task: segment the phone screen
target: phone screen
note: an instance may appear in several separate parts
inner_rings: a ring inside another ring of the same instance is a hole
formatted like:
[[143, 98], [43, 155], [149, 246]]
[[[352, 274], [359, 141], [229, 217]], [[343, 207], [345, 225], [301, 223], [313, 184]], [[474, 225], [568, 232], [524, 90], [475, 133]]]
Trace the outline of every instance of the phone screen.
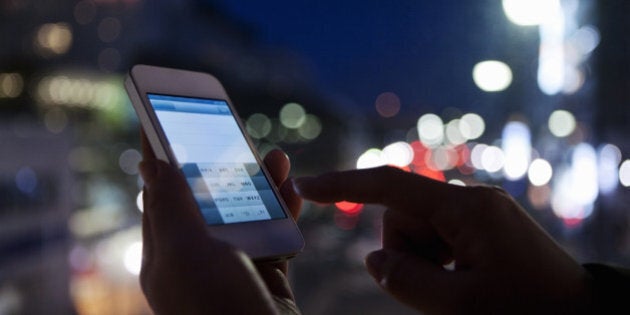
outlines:
[[209, 225], [215, 225], [285, 218], [287, 217], [272, 189], [268, 180], [260, 168], [254, 155], [226, 101], [221, 100], [154, 94], [147, 94], [148, 98], [155, 112], [172, 150], [192, 190], [204, 218]]

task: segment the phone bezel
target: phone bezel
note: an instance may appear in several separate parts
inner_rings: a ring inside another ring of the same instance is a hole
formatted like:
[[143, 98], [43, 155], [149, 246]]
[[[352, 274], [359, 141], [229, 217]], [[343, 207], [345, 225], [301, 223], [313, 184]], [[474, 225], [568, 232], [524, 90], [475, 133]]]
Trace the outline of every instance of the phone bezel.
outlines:
[[207, 225], [209, 233], [214, 237], [221, 239], [241, 249], [253, 259], [260, 260], [275, 260], [293, 257], [303, 249], [304, 241], [300, 232], [270, 175], [257, 153], [251, 141], [247, 135], [241, 120], [219, 80], [207, 73], [185, 70], [144, 65], [136, 65], [131, 68], [125, 82], [125, 87], [131, 99], [132, 103], [151, 146], [157, 158], [177, 167], [178, 164], [151, 104], [148, 98], [148, 94], [157, 94], [223, 100], [227, 103], [244, 137], [272, 188], [287, 218], [217, 225]]

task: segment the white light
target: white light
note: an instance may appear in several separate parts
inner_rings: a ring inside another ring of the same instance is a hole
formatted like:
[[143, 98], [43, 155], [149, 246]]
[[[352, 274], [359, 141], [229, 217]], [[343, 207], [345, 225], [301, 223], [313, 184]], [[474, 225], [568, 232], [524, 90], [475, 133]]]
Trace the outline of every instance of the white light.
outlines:
[[593, 204], [598, 195], [597, 164], [597, 156], [593, 147], [585, 143], [581, 143], [573, 150], [570, 168], [562, 170], [558, 175], [558, 180], [554, 182], [552, 201], [552, 207], [554, 211], [559, 217], [567, 219], [583, 219], [591, 215], [593, 211]]
[[371, 148], [362, 154], [358, 159], [356, 164], [356, 168], [359, 169], [371, 168], [385, 165], [387, 164], [384, 158], [381, 150], [375, 148]]
[[488, 146], [485, 144], [476, 144], [472, 149], [471, 151], [470, 158], [472, 165], [477, 169], [482, 170], [485, 168], [484, 167], [482, 163], [482, 155]]
[[473, 113], [467, 113], [461, 117], [461, 121], [460, 126], [464, 125], [466, 127], [461, 129], [460, 131], [464, 137], [470, 140], [476, 139], [482, 136], [485, 130], [485, 123], [482, 117], [477, 114]]
[[621, 161], [621, 152], [619, 148], [611, 144], [606, 144], [599, 149], [598, 168], [599, 189], [602, 194], [608, 194], [612, 192], [617, 188], [619, 175], [618, 172], [618, 166]]
[[412, 147], [407, 142], [399, 142], [393, 143], [383, 148], [382, 155], [388, 165], [392, 165], [400, 167], [404, 167], [410, 164], [413, 160], [414, 156], [414, 152]]
[[502, 135], [502, 147], [505, 157], [504, 173], [509, 180], [516, 180], [522, 178], [527, 173], [531, 155], [530, 131], [528, 126], [522, 122], [512, 121], [505, 125]]
[[282, 108], [279, 115], [279, 119], [284, 126], [290, 129], [296, 129], [300, 127], [305, 122], [306, 118], [306, 113], [304, 109], [300, 104], [294, 103], [286, 103]]
[[458, 156], [456, 151], [449, 147], [443, 146], [439, 147], [435, 148], [430, 156], [431, 158], [431, 163], [436, 169], [441, 171], [453, 169], [457, 161]]
[[593, 26], [587, 25], [589, 26], [584, 26], [579, 29], [573, 34], [572, 39], [573, 39], [575, 48], [583, 55], [589, 54], [599, 45], [600, 39], [600, 35], [598, 30]]
[[144, 211], [143, 196], [143, 190], [141, 190], [138, 194], [136, 198], [136, 205], [139, 211], [142, 212]]
[[573, 133], [576, 127], [576, 122], [575, 118], [571, 112], [564, 110], [555, 110], [550, 116], [548, 121], [548, 125], [550, 132], [554, 135], [558, 137], [565, 137]]
[[549, 162], [543, 159], [535, 159], [530, 165], [528, 171], [528, 178], [531, 184], [535, 186], [543, 186], [549, 182], [553, 175], [553, 171], [552, 167]]
[[630, 160], [625, 160], [621, 165], [619, 169], [619, 179], [621, 184], [625, 187], [630, 187]]
[[444, 125], [442, 119], [438, 116], [434, 114], [425, 114], [419, 118], [417, 125], [418, 132], [419, 138], [424, 145], [428, 147], [434, 147], [438, 145], [443, 141], [444, 137]]
[[504, 90], [512, 83], [512, 72], [509, 66], [502, 62], [493, 60], [480, 62], [473, 67], [473, 79], [476, 85], [482, 90], [488, 92], [496, 92]]
[[558, 1], [541, 0], [549, 3], [553, 7], [549, 7], [545, 12], [548, 16], [546, 20], [541, 25], [539, 29], [540, 37], [540, 49], [539, 64], [537, 78], [539, 87], [545, 94], [552, 95], [556, 94], [563, 90], [565, 83], [565, 70], [567, 66], [565, 52], [566, 49], [565, 44], [566, 22], [564, 13]]
[[470, 128], [467, 123], [458, 119], [454, 119], [447, 124], [445, 133], [447, 138], [448, 142], [454, 145], [457, 145], [465, 143], [467, 139], [463, 135], [462, 130], [466, 130], [466, 132], [470, 133]]
[[453, 185], [460, 186], [466, 186], [466, 185], [462, 180], [456, 179], [452, 179], [448, 181], [448, 183]]
[[129, 245], [125, 251], [123, 261], [125, 267], [127, 271], [134, 275], [139, 275], [140, 273], [142, 261], [142, 242], [138, 241]]
[[484, 169], [489, 172], [492, 173], [499, 171], [504, 166], [505, 160], [504, 152], [498, 147], [494, 146], [488, 146], [481, 155], [481, 163]]
[[557, 0], [503, 0], [503, 10], [509, 20], [518, 25], [527, 26], [538, 25], [550, 19], [554, 11], [558, 10], [560, 7], [560, 2]]
[[575, 195], [573, 196], [583, 205], [587, 205], [593, 203], [597, 197], [598, 193], [597, 162], [597, 158], [596, 153], [593, 147], [585, 143], [577, 145], [572, 155], [572, 161], [571, 170], [574, 177], [573, 190]]

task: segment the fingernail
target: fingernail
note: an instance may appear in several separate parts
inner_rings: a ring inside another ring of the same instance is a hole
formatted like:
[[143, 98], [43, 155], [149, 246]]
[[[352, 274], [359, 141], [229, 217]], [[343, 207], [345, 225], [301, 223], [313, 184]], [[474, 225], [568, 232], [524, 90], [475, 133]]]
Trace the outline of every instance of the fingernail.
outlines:
[[380, 250], [371, 253], [367, 256], [365, 262], [369, 273], [382, 285], [384, 285], [385, 279], [384, 275], [385, 273], [385, 267], [388, 259], [388, 255], [384, 250]]

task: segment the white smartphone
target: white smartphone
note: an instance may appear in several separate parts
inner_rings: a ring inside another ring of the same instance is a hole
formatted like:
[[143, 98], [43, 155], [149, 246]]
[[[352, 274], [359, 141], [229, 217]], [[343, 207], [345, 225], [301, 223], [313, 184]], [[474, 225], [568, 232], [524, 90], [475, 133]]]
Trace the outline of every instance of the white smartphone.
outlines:
[[254, 149], [221, 83], [212, 74], [144, 65], [137, 65], [132, 67], [125, 81], [125, 86], [144, 131], [157, 158], [179, 167], [186, 178], [197, 202], [200, 211], [212, 236], [228, 242], [241, 249], [254, 260], [272, 260], [289, 258], [300, 252], [304, 245], [304, 240], [264, 165]]

